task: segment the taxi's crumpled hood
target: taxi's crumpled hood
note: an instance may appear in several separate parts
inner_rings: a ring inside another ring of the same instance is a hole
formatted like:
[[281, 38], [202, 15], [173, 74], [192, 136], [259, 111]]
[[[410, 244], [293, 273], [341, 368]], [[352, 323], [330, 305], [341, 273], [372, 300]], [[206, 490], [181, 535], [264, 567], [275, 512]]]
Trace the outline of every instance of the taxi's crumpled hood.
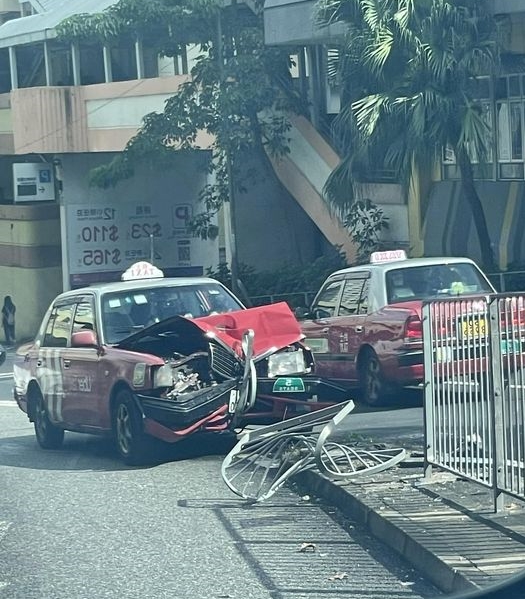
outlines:
[[175, 316], [152, 325], [120, 341], [116, 346], [123, 349], [138, 350], [143, 343], [156, 337], [163, 337], [168, 341], [170, 337], [190, 337], [199, 332], [215, 336], [232, 349], [238, 356], [242, 357], [242, 336], [249, 329], [254, 330], [254, 343], [253, 354], [254, 358], [285, 347], [305, 338], [299, 324], [291, 310], [284, 301], [276, 304], [268, 305], [198, 318], [188, 318], [180, 316]]

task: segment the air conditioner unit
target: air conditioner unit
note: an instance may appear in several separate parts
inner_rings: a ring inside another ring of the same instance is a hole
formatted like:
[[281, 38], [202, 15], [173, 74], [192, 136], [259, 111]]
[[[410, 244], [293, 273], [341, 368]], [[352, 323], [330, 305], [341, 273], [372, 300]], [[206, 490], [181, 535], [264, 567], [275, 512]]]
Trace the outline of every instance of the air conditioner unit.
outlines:
[[39, 163], [13, 163], [14, 203], [45, 201], [53, 201], [56, 199], [53, 166], [48, 163], [43, 162]]

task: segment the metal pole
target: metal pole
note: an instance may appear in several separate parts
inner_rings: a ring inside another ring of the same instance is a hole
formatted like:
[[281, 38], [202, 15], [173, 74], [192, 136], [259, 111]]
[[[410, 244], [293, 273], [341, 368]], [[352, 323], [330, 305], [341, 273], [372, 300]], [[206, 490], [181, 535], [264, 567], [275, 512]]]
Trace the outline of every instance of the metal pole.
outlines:
[[[232, 291], [235, 295], [239, 295], [237, 254], [236, 239], [235, 206], [235, 196], [233, 174], [233, 166], [231, 153], [228, 146], [225, 150], [226, 160], [226, 167], [228, 182], [228, 190], [230, 209], [230, 245], [231, 263], [230, 268], [232, 280]], [[224, 78], [224, 63], [222, 35], [221, 11], [219, 7], [217, 22], [217, 58], [219, 62], [219, 78], [221, 91], [225, 83]]]

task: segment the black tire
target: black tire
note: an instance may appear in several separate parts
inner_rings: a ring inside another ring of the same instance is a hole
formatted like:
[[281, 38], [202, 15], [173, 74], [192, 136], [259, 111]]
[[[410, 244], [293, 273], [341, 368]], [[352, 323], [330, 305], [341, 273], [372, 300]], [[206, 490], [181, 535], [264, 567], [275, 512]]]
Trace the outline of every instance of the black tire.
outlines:
[[377, 355], [370, 349], [363, 357], [360, 366], [360, 378], [361, 398], [364, 403], [372, 407], [377, 407], [385, 404], [387, 397], [387, 388], [384, 379], [381, 366]]
[[57, 449], [62, 445], [64, 437], [64, 430], [56, 426], [50, 421], [45, 403], [43, 397], [40, 392], [35, 396], [34, 417], [34, 428], [37, 441], [41, 448], [46, 449]]
[[117, 393], [113, 407], [112, 414], [112, 427], [117, 451], [124, 462], [129, 465], [142, 465], [148, 461], [149, 445], [148, 438], [143, 429], [142, 417], [130, 391], [123, 389]]

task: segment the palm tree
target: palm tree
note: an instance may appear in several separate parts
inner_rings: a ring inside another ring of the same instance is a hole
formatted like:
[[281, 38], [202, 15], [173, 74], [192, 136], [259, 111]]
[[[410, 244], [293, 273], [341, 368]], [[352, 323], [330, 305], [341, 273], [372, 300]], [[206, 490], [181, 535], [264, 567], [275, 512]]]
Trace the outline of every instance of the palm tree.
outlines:
[[344, 156], [326, 183], [325, 196], [332, 207], [342, 214], [353, 200], [352, 187], [363, 171], [381, 159], [386, 167], [395, 169], [403, 183], [407, 183], [414, 168], [423, 169], [434, 161], [439, 152], [453, 151], [460, 174], [464, 197], [470, 206], [478, 236], [483, 264], [488, 269], [495, 264], [485, 215], [473, 179], [473, 161], [485, 162], [488, 157], [492, 143], [491, 125], [482, 104], [472, 91], [477, 77], [493, 74], [498, 61], [495, 25], [486, 8], [486, 0], [318, 0], [318, 12], [320, 24], [342, 20], [348, 24], [347, 37], [333, 66], [342, 84], [342, 108], [334, 124], [334, 130], [340, 138]]

